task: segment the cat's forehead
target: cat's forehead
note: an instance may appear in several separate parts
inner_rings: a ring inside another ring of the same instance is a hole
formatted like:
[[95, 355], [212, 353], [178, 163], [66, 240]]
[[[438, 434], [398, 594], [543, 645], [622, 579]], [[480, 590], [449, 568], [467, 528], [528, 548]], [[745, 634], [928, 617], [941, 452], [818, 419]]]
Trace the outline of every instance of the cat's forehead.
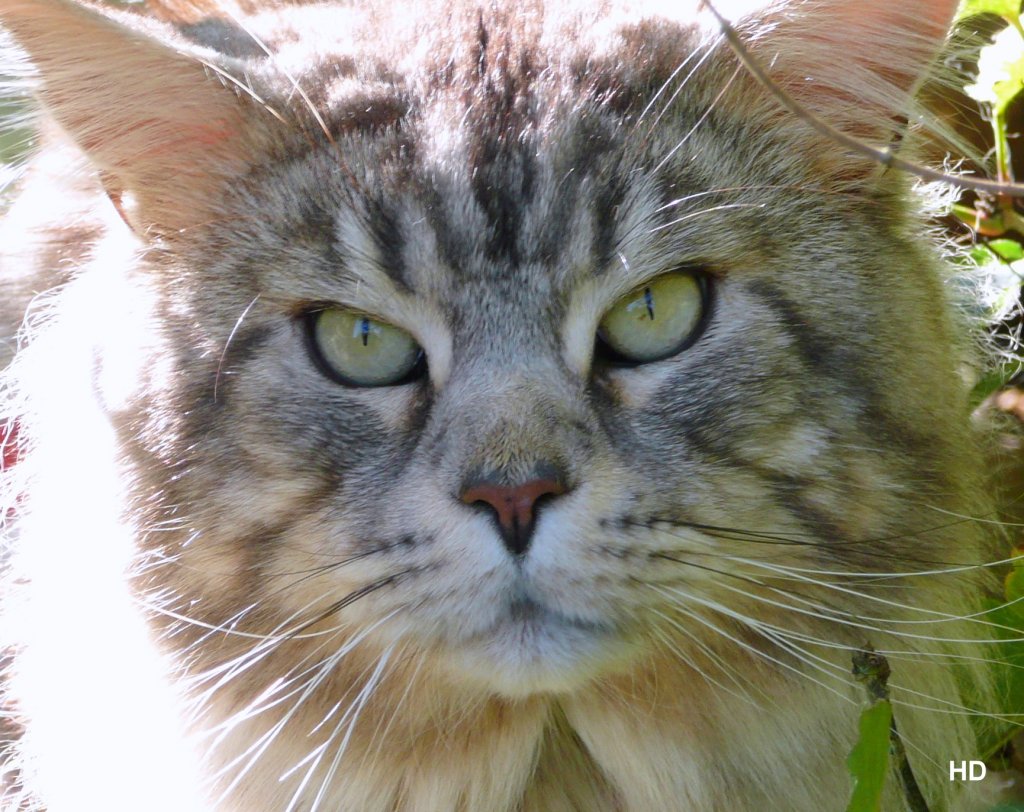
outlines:
[[[644, 157], [659, 153], [658, 139], [645, 138], [636, 121], [659, 86], [701, 44], [700, 37], [678, 20], [633, 17], [610, 32], [586, 15], [551, 15], [477, 8], [472, 11], [450, 9], [440, 32], [404, 42], [406, 47], [360, 50], [357, 35], [301, 72], [291, 73], [271, 59], [268, 68], [293, 96], [301, 87], [334, 139], [314, 151], [321, 168], [306, 178], [312, 194], [320, 194], [326, 177], [345, 190], [326, 204], [335, 235], [354, 261], [371, 254], [390, 276], [414, 289], [440, 277], [462, 288], [477, 283], [513, 291], [566, 282], [565, 277], [628, 265], [630, 256], [646, 249], [642, 224], [672, 190], [661, 190]], [[576, 32], [581, 39], [570, 47], [550, 35], [553, 30]], [[600, 36], [608, 45], [603, 53], [579, 46]], [[404, 35], [424, 33], [417, 23], [407, 23]], [[666, 136], [673, 131], [663, 120], [658, 127]], [[625, 238], [633, 240], [628, 253], [621, 251]], [[363, 25], [377, 19], [364, 10]], [[620, 53], [637, 47], [643, 55]], [[689, 95], [701, 95], [695, 81]], [[676, 114], [689, 106], [676, 103]]]
[[[615, 77], [620, 94], [630, 86], [635, 89], [660, 75], [665, 79], [678, 65], [678, 59], [708, 37], [710, 16], [698, 12], [699, 2], [553, 3], [536, 0], [520, 4], [434, 3], [411, 4], [383, 3], [325, 4], [272, 12], [248, 19], [209, 17], [179, 23], [178, 30], [191, 40], [230, 56], [263, 63], [262, 70], [287, 94], [306, 93], [330, 115], [333, 109], [376, 95], [385, 88], [404, 91], [422, 104], [446, 96], [464, 106], [477, 106], [483, 93], [493, 105], [503, 100], [502, 114], [525, 113], [524, 96], [543, 87], [583, 92]], [[747, 1], [735, 15], [748, 14], [753, 3]], [[339, 114], [353, 119], [354, 109], [342, 109]]]
[[[484, 298], [503, 297], [507, 307], [519, 301], [533, 310], [539, 301], [553, 303], [587, 280], [608, 276], [627, 281], [633, 268], [657, 268], [670, 247], [657, 229], [670, 188], [628, 148], [640, 135], [619, 123], [591, 119], [586, 111], [563, 110], [560, 122], [549, 125], [524, 117], [513, 126], [493, 125], [503, 114], [482, 104], [479, 120], [472, 115], [426, 117], [410, 125], [408, 141], [369, 144], [368, 154], [357, 148], [352, 163], [358, 182], [348, 183], [344, 173], [329, 168], [319, 176], [331, 176], [344, 191], [332, 201], [332, 235], [348, 269], [370, 258], [399, 288], [466, 306], [474, 289]], [[317, 157], [329, 165], [335, 160], [329, 151]], [[691, 189], [700, 181], [680, 178]]]
[[[222, 3], [205, 10], [194, 0], [181, 9], [175, 0], [151, 0], [149, 7], [167, 7], [166, 15], [186, 37], [226, 54], [234, 51], [237, 56], [258, 56], [272, 50], [281, 64], [291, 63], [301, 71], [300, 57], [345, 52], [371, 62], [375, 58], [408, 71], [424, 61], [458, 59], [460, 54], [473, 50], [481, 27], [497, 38], [518, 37], [540, 51], [565, 54], [577, 50], [595, 53], [614, 47], [622, 29], [654, 21], [695, 29], [717, 31], [717, 24], [699, 0], [527, 0], [515, 3], [481, 3], [470, 0], [426, 0], [412, 4], [379, 0], [272, 7], [250, 17], [226, 15]], [[769, 0], [718, 0], [716, 8], [734, 21], [764, 12], [779, 3]]]

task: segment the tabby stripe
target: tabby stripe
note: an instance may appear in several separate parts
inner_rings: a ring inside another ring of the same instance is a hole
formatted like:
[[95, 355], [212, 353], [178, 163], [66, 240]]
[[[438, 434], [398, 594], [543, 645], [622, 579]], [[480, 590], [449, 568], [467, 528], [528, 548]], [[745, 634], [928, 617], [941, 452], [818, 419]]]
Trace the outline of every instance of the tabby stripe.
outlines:
[[747, 290], [767, 305], [775, 314], [781, 326], [812, 372], [836, 381], [851, 400], [860, 404], [861, 408], [857, 415], [857, 423], [865, 436], [877, 438], [898, 448], [907, 458], [901, 461], [909, 467], [918, 482], [935, 486], [939, 492], [955, 489], [947, 466], [941, 457], [942, 439], [928, 431], [928, 426], [909, 420], [901, 420], [886, 409], [885, 402], [874, 380], [859, 368], [856, 357], [843, 349], [841, 340], [823, 335], [802, 317], [797, 306], [775, 286], [766, 280], [752, 280], [746, 284]]
[[330, 482], [320, 486], [299, 498], [286, 515], [271, 524], [262, 525], [234, 540], [238, 546], [246, 552], [247, 563], [244, 569], [251, 595], [259, 595], [263, 590], [263, 583], [270, 564], [276, 560], [280, 552], [279, 548], [298, 524], [325, 509], [338, 494], [334, 483]]
[[752, 470], [768, 484], [772, 491], [776, 502], [782, 506], [817, 538], [827, 543], [831, 542], [846, 544], [852, 540], [847, 533], [835, 520], [820, 509], [809, 504], [803, 495], [808, 488], [819, 483], [804, 477], [794, 476], [755, 465], [746, 466]]
[[413, 291], [405, 260], [406, 237], [401, 228], [399, 219], [393, 209], [381, 198], [367, 203], [367, 216], [365, 223], [378, 251], [380, 268], [398, 288], [404, 292], [409, 293]]
[[842, 383], [849, 381], [855, 385], [845, 387], [854, 390], [860, 390], [854, 394], [870, 393], [872, 389], [869, 382], [858, 379], [855, 368], [851, 369], [842, 351], [835, 349], [836, 342], [833, 337], [823, 335], [801, 314], [797, 305], [772, 283], [763, 279], [755, 279], [747, 282], [745, 286], [747, 291], [760, 300], [770, 309], [809, 369], [819, 375], [836, 379], [836, 370], [842, 370]]
[[212, 377], [205, 390], [205, 396], [214, 402], [214, 393], [216, 389], [216, 402], [221, 402], [226, 394], [232, 371], [247, 364], [262, 351], [272, 336], [274, 331], [270, 325], [263, 324], [246, 327], [244, 321], [227, 342], [212, 371]]
[[777, 322], [798, 352], [808, 370], [817, 376], [836, 381], [849, 398], [861, 406], [858, 415], [867, 434], [877, 435], [881, 428], [886, 437], [909, 449], [914, 449], [914, 444], [902, 431], [906, 428], [883, 408], [883, 401], [873, 380], [860, 371], [856, 355], [845, 350], [842, 341], [831, 335], [821, 333], [801, 313], [797, 305], [768, 280], [752, 280], [746, 284], [747, 290], [766, 305], [776, 316]]

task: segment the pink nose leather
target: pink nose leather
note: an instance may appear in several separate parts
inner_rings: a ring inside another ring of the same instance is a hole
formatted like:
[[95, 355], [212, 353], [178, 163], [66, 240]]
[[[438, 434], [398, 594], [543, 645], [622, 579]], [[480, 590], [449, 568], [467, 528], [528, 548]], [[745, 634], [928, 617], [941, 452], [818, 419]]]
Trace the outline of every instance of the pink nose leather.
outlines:
[[560, 482], [548, 479], [537, 479], [515, 486], [507, 486], [485, 483], [469, 486], [461, 495], [461, 500], [467, 504], [485, 503], [495, 512], [505, 545], [513, 554], [520, 555], [528, 549], [535, 519], [538, 500], [546, 496], [555, 496], [565, 493], [566, 489]]

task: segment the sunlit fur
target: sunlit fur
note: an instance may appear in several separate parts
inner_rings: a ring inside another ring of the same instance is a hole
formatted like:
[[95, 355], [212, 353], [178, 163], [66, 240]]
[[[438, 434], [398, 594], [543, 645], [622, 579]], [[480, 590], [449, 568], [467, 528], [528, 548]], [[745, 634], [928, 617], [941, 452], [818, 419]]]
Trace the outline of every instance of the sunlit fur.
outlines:
[[[888, 655], [896, 716], [918, 779], [935, 810], [966, 805], [947, 763], [980, 756], [969, 718], [1002, 710], [989, 685], [991, 624], [978, 614], [998, 552], [962, 375], [972, 344], [905, 178], [843, 152], [782, 108], [743, 71], [697, 3], [385, 3], [239, 10], [224, 5], [157, 3], [150, 10], [167, 24], [55, 0], [2, 0], [0, 19], [33, 67], [46, 135], [6, 213], [0, 248], [11, 336], [27, 309], [18, 356], [4, 374], [0, 417], [19, 421], [22, 459], [0, 479], [0, 516], [10, 508], [2, 638], [8, 649], [5, 727], [20, 734], [6, 761], [8, 808], [62, 810], [409, 811], [843, 810], [850, 785], [845, 764], [866, 692], [851, 676], [851, 653], [867, 643]], [[835, 126], [911, 154], [923, 128], [910, 96], [940, 46], [954, 1], [721, 3], [781, 87]], [[634, 286], [681, 266], [708, 275], [711, 294], [704, 332], [678, 356], [638, 367], [614, 366], [593, 352], [600, 317]], [[350, 307], [408, 330], [427, 352], [429, 376], [398, 388], [351, 389], [327, 378], [311, 359], [302, 314], [327, 302]], [[517, 561], [503, 547], [490, 516], [458, 499], [467, 479], [486, 471], [517, 484], [542, 462], [562, 469], [569, 491], [543, 505], [529, 552]], [[894, 776], [884, 808], [902, 807]]]

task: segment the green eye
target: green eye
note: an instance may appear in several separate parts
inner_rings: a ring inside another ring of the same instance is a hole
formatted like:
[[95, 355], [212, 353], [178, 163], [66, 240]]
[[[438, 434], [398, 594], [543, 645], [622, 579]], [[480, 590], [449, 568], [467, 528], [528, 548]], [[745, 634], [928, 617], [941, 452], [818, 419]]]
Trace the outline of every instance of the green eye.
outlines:
[[670, 357], [685, 348], [696, 335], [705, 310], [705, 288], [694, 275], [687, 273], [670, 273], [657, 278], [621, 298], [603, 317], [598, 327], [598, 337], [617, 359], [635, 363], [646, 363]]
[[316, 359], [329, 375], [344, 384], [362, 387], [388, 386], [403, 383], [422, 367], [423, 351], [408, 333], [394, 326], [360, 313], [333, 306], [310, 314], [310, 334]]

